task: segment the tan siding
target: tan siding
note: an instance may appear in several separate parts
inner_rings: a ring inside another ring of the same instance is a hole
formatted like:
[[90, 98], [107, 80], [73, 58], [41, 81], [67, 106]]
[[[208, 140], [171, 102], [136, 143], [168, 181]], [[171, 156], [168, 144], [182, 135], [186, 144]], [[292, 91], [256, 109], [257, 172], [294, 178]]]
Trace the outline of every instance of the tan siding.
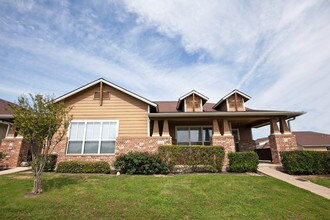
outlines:
[[72, 114], [74, 120], [119, 120], [119, 136], [129, 136], [133, 137], [142, 136], [147, 136], [148, 120], [148, 104], [145, 103], [118, 90], [103, 84], [103, 91], [110, 91], [110, 99], [104, 99], [101, 107], [100, 104], [100, 100], [94, 100], [94, 93], [99, 91], [99, 84], [98, 84], [66, 99], [65, 102], [68, 106], [72, 106], [71, 114]]
[[327, 151], [327, 150], [326, 146], [305, 146], [304, 145], [303, 150], [312, 151]]

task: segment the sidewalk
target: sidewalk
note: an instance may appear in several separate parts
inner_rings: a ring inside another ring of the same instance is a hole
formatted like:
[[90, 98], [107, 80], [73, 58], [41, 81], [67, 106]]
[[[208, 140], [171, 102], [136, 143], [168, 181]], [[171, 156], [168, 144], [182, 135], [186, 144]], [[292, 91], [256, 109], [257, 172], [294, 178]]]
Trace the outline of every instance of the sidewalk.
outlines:
[[300, 177], [298, 177], [289, 175], [282, 172], [276, 170], [276, 165], [267, 166], [266, 164], [260, 164], [258, 168], [258, 171], [264, 174], [283, 181], [293, 185], [295, 186], [306, 190], [330, 200], [330, 189], [326, 187], [318, 185], [308, 181], [303, 181], [296, 179]]
[[0, 175], [2, 175], [14, 173], [26, 171], [31, 170], [31, 167], [15, 167], [17, 168], [13, 168], [5, 170], [0, 171]]

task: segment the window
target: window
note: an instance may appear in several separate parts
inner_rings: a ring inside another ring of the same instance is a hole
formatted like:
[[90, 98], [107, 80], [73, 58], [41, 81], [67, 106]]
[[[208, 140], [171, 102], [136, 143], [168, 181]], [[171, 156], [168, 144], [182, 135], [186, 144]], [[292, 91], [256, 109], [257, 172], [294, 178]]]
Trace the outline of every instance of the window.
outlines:
[[70, 127], [67, 154], [111, 154], [115, 153], [115, 141], [117, 136], [118, 128], [118, 121], [87, 121], [83, 122], [72, 122]]
[[196, 126], [192, 127], [177, 127], [176, 138], [177, 136], [177, 144], [180, 145], [210, 145], [210, 138], [212, 135], [212, 128], [210, 127], [203, 127]]

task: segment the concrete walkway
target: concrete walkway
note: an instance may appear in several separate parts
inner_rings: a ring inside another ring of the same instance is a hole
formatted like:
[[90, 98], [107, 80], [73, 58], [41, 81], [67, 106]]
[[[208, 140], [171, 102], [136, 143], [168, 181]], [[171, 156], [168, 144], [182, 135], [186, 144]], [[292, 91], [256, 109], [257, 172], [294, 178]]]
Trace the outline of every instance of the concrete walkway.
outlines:
[[0, 175], [2, 175], [14, 173], [26, 171], [31, 170], [31, 167], [15, 167], [17, 168], [13, 168], [5, 170], [0, 171]]
[[299, 177], [289, 175], [284, 173], [277, 170], [276, 169], [278, 166], [270, 164], [260, 164], [258, 168], [258, 171], [264, 174], [283, 181], [286, 182], [295, 186], [306, 190], [330, 200], [330, 189], [326, 187], [315, 184], [309, 181], [305, 181], [299, 180], [298, 181]]

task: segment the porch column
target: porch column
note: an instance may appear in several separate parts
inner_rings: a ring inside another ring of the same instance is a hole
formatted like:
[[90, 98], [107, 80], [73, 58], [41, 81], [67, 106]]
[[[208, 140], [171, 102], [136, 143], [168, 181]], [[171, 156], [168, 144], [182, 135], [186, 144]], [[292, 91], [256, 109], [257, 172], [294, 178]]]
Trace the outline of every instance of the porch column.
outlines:
[[235, 152], [235, 146], [234, 139], [231, 133], [229, 123], [227, 120], [221, 120], [221, 131], [222, 135], [220, 134], [218, 122], [215, 118], [213, 121], [213, 135], [211, 139], [212, 141], [212, 145], [215, 146], [220, 146], [224, 147], [225, 155], [223, 167], [223, 171], [227, 170], [228, 166], [228, 153], [231, 152]]
[[152, 137], [156, 137], [160, 136], [159, 129], [158, 120], [154, 120], [153, 129]]
[[285, 151], [289, 151], [298, 149], [296, 141], [295, 135], [291, 133], [289, 128], [288, 127], [284, 118], [280, 118], [280, 130], [277, 125], [276, 120], [272, 119], [270, 120], [271, 132], [271, 133], [268, 138], [272, 156], [272, 162], [275, 164], [279, 164], [281, 163], [280, 152]]
[[281, 118], [280, 121], [280, 132], [283, 134], [291, 134], [291, 132], [286, 122], [285, 118]]
[[221, 136], [221, 135], [218, 122], [217, 119], [213, 119], [213, 136]]
[[232, 135], [231, 130], [229, 124], [229, 123], [225, 118], [223, 121], [223, 133], [224, 131], [223, 135], [226, 136], [231, 136]]
[[280, 131], [278, 127], [277, 122], [273, 117], [270, 121], [270, 128], [271, 134], [280, 134]]
[[162, 136], [165, 137], [169, 137], [170, 136], [169, 133], [169, 129], [168, 120], [164, 120], [163, 125], [163, 129]]

